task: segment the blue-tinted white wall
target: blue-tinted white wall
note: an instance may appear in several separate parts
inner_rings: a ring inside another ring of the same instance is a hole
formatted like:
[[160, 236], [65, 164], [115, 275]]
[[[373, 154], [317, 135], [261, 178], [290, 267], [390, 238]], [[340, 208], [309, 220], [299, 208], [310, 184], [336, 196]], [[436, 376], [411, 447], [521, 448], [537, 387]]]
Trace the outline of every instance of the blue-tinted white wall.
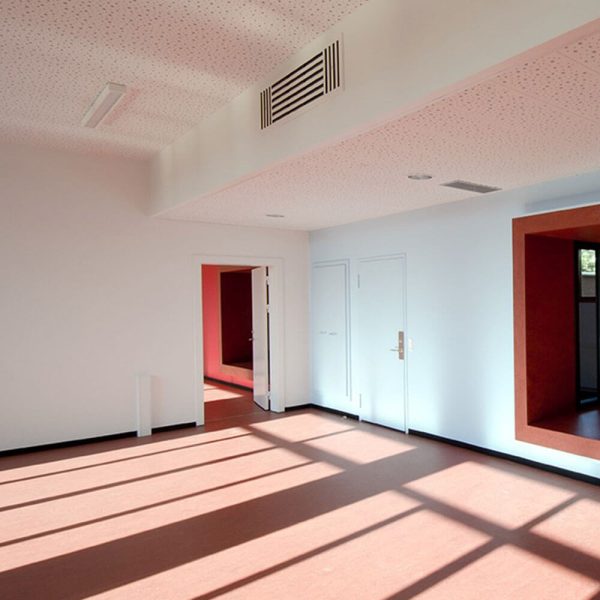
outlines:
[[[600, 476], [600, 462], [516, 441], [514, 435], [512, 248], [511, 234], [512, 218], [532, 213], [600, 202], [600, 173], [596, 173], [426, 209], [311, 233], [311, 262], [350, 259], [351, 340], [356, 327], [355, 309], [357, 258], [406, 252], [408, 317], [407, 336], [413, 340], [414, 349], [407, 353], [409, 428], [458, 440], [591, 475]], [[356, 350], [352, 347], [352, 396], [346, 410], [357, 413]]]

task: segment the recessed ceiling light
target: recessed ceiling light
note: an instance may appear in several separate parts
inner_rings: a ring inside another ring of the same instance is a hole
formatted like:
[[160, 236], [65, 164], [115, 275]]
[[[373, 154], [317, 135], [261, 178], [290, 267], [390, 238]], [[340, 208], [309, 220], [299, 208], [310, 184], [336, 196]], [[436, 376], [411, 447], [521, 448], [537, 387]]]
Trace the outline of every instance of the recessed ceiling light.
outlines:
[[117, 104], [124, 95], [127, 88], [122, 84], [110, 83], [109, 81], [92, 103], [82, 120], [82, 125], [88, 127], [94, 128], [100, 123]]
[[284, 215], [282, 214], [270, 213], [265, 215], [265, 216], [272, 218], [284, 218]]
[[407, 176], [409, 179], [421, 181], [424, 180], [429, 180], [433, 178], [431, 175], [423, 173], [413, 173], [415, 174], [410, 174]]

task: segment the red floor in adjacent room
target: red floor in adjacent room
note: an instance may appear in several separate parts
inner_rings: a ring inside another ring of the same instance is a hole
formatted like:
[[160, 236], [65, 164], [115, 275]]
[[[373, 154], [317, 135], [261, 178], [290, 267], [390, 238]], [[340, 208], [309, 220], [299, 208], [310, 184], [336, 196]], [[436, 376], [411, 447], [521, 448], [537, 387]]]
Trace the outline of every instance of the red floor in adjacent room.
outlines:
[[598, 487], [454, 447], [311, 410], [301, 410], [278, 415], [262, 412], [214, 421], [203, 428], [167, 432], [143, 439], [127, 439], [0, 458], [0, 596], [3, 600], [93, 598], [151, 599], [234, 598], [378, 599], [391, 598], [585, 600], [600, 594], [600, 492]]
[[204, 396], [205, 418], [206, 423], [239, 416], [255, 414], [259, 414], [264, 412], [253, 400], [253, 394], [252, 390], [230, 385], [210, 379], [205, 379], [204, 384]]
[[597, 407], [592, 409], [576, 411], [558, 415], [534, 423], [536, 426], [592, 439], [600, 440], [600, 411]]

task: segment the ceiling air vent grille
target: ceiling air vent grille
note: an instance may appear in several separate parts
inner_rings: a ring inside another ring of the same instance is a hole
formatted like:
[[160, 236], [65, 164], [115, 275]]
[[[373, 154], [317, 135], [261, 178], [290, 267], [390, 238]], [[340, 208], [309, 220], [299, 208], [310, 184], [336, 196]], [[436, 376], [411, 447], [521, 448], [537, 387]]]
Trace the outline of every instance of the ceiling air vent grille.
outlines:
[[285, 118], [340, 87], [342, 79], [340, 54], [340, 41], [337, 40], [261, 92], [260, 99], [260, 108], [261, 130]]
[[501, 190], [501, 188], [484, 185], [466, 181], [462, 180], [455, 180], [450, 182], [442, 184], [442, 186], [449, 187], [471, 192], [482, 193], [486, 193], [493, 192]]

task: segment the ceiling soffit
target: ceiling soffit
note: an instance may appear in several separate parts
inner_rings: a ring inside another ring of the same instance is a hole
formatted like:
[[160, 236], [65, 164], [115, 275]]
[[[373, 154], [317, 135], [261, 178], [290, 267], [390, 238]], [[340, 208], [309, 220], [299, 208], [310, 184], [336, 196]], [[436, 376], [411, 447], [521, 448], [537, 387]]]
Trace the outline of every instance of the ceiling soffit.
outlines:
[[[556, 44], [544, 54], [531, 59], [525, 57], [505, 70], [460, 92], [449, 95], [413, 113], [357, 136], [286, 162], [237, 185], [166, 211], [163, 216], [171, 218], [311, 230], [468, 198], [474, 194], [439, 186], [451, 180], [460, 179], [508, 189], [600, 169], [600, 30], [567, 44]], [[430, 181], [412, 181], [407, 174], [425, 172], [434, 176]], [[268, 219], [267, 213], [285, 214], [285, 219]]]

